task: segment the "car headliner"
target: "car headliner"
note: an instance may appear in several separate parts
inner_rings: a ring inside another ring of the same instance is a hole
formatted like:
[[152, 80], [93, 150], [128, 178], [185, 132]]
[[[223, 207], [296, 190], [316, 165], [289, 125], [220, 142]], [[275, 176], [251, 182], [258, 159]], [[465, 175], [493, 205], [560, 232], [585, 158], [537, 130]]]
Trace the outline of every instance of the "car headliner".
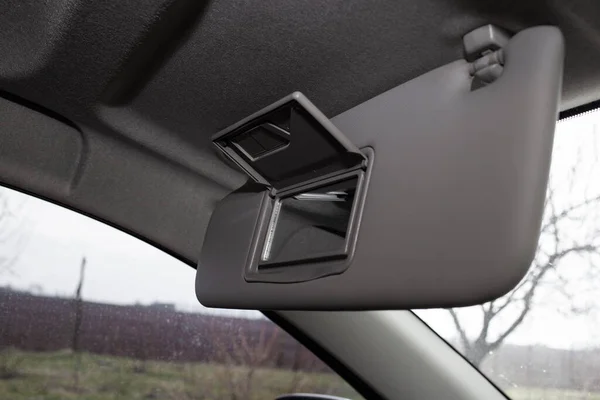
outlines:
[[[3, 97], [59, 122], [50, 129], [44, 119], [23, 123], [34, 114], [2, 104], [3, 140], [23, 142], [8, 161], [0, 164], [0, 178], [5, 184], [37, 194], [116, 225], [155, 244], [191, 263], [195, 261], [211, 211], [218, 200], [245, 181], [242, 175], [219, 159], [208, 140], [214, 132], [297, 89], [303, 92], [330, 117], [432, 69], [462, 57], [462, 35], [477, 27], [491, 22], [512, 32], [543, 23], [560, 26], [566, 38], [567, 53], [561, 110], [568, 110], [600, 99], [600, 3], [594, 0], [570, 1], [551, 0], [509, 1], [481, 0], [322, 1], [278, 0], [248, 2], [180, 0], [151, 0], [145, 1], [7, 0], [0, 15], [0, 89]], [[44, 140], [62, 137], [71, 145], [44, 147], [57, 158], [72, 159], [75, 172], [48, 176], [46, 172], [54, 159], [37, 160], [39, 149], [31, 147], [43, 130], [49, 130]], [[68, 142], [76, 130], [81, 137], [81, 144]], [[18, 160], [31, 159], [26, 166]]]

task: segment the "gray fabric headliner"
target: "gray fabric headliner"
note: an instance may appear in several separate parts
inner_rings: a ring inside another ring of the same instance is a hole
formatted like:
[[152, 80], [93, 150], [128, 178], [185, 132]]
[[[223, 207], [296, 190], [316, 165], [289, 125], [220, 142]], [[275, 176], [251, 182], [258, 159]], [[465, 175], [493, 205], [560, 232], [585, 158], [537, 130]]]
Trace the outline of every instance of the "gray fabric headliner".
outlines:
[[[215, 131], [293, 91], [300, 90], [331, 117], [427, 71], [462, 57], [462, 36], [472, 29], [491, 22], [514, 32], [538, 24], [560, 25], [568, 43], [562, 109], [568, 109], [600, 98], [600, 3], [594, 0], [567, 1], [555, 0], [503, 1], [487, 0], [386, 0], [368, 1], [329, 0], [325, 1], [291, 0], [237, 1], [157, 0], [139, 1], [111, 0], [96, 2], [81, 0], [6, 0], [0, 18], [0, 89], [64, 116], [80, 128], [85, 136], [108, 137], [127, 148], [152, 155], [155, 162], [169, 168], [176, 163], [199, 175], [197, 184], [206, 190], [195, 199], [209, 208], [215, 199], [243, 182], [243, 177], [219, 159], [210, 146], [209, 138]], [[111, 202], [108, 196], [104, 205], [86, 207], [75, 198], [55, 198], [175, 249], [192, 260], [196, 249], [174, 245], [169, 235], [150, 234], [158, 226], [144, 226], [143, 213], [129, 221], [111, 208], [136, 206], [143, 210], [143, 204]], [[200, 241], [206, 220], [205, 211], [194, 236]], [[117, 173], [108, 164], [103, 167], [106, 174]], [[141, 195], [158, 189], [140, 187]]]
[[[567, 38], [567, 56], [562, 109], [570, 108], [598, 98], [600, 86], [600, 4], [596, 1], [544, 1], [443, 0], [361, 1], [333, 0], [317, 2], [307, 0], [246, 2], [181, 0], [123, 1], [92, 2], [79, 0], [52, 0], [47, 2], [11, 0], [0, 17], [3, 34], [0, 40], [0, 84], [3, 89], [57, 111], [77, 123], [99, 122], [202, 173], [213, 166], [203, 161], [210, 134], [294, 90], [301, 90], [329, 115], [333, 116], [380, 93], [436, 67], [462, 56], [462, 34], [489, 21], [514, 31], [536, 24], [558, 24]], [[106, 104], [118, 105], [117, 112], [103, 112], [99, 119], [88, 111]], [[228, 188], [240, 182], [224, 179]]]

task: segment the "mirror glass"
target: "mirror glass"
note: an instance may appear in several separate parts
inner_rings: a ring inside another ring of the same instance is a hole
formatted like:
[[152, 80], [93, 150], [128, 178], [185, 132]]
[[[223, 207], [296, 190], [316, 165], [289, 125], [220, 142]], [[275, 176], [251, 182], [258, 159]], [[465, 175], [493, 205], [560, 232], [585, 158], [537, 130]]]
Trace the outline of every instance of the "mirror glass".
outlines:
[[325, 186], [306, 192], [296, 194], [277, 200], [272, 215], [259, 267], [272, 267], [314, 259], [328, 260], [345, 257], [347, 253], [347, 241], [352, 212], [358, 181], [358, 176], [350, 179]]

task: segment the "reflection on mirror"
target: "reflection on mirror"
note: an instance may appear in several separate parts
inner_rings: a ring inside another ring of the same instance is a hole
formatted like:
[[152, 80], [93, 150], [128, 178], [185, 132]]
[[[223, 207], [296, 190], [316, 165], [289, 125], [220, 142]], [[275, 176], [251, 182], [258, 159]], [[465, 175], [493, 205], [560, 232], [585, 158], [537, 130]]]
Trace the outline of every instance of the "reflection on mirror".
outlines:
[[276, 201], [272, 215], [261, 259], [261, 267], [276, 266], [286, 263], [292, 263], [314, 259], [328, 260], [345, 257], [347, 253], [347, 239], [358, 180], [357, 177], [325, 186], [308, 192], [292, 195]]

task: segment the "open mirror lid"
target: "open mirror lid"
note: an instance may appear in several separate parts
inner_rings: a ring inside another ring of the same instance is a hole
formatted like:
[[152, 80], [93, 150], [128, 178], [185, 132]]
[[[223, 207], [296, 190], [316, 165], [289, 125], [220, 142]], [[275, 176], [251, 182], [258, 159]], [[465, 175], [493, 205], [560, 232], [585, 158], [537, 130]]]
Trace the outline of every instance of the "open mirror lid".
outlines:
[[362, 166], [366, 161], [365, 156], [301, 93], [295, 92], [218, 133], [211, 139], [219, 149], [256, 181], [279, 191], [353, 169]]

